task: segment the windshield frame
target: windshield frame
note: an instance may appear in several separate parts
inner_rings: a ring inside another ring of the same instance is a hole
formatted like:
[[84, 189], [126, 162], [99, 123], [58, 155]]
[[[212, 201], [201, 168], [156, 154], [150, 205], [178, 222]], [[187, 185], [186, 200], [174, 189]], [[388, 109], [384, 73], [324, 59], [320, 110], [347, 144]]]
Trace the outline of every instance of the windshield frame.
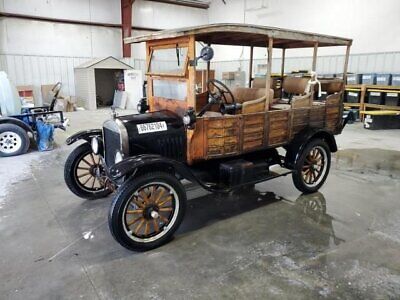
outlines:
[[[180, 42], [176, 43], [169, 43], [167, 44], [150, 46], [149, 49], [149, 57], [146, 68], [146, 75], [155, 76], [181, 77], [186, 77], [187, 72], [188, 68], [189, 58], [189, 44], [186, 42]], [[186, 54], [186, 58], [184, 59], [183, 64], [182, 71], [178, 73], [166, 72], [153, 72], [150, 70], [153, 57], [153, 54], [155, 50], [166, 49], [175, 49], [177, 48], [187, 48]]]

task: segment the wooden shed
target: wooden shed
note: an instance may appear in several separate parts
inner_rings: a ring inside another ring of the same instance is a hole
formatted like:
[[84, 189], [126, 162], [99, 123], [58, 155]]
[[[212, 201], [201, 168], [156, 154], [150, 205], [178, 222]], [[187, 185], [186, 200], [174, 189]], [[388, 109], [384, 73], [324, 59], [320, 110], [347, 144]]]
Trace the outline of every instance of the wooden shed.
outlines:
[[114, 92], [119, 84], [123, 82], [124, 74], [124, 70], [129, 70], [134, 68], [111, 56], [108, 57], [91, 60], [74, 68], [75, 84], [75, 93], [79, 106], [82, 106], [89, 110], [96, 110], [99, 106], [102, 107], [111, 106], [113, 102]]

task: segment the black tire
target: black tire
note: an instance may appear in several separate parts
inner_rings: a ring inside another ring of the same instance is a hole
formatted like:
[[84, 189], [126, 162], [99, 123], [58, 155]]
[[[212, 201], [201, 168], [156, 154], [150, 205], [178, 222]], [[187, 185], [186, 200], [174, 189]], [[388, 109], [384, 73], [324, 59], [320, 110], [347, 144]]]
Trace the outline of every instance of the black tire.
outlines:
[[28, 135], [26, 131], [18, 125], [12, 124], [0, 124], [0, 156], [3, 157], [15, 156], [23, 154], [27, 152], [29, 148], [30, 144], [30, 140]]
[[111, 193], [111, 190], [106, 187], [100, 185], [100, 183], [98, 180], [98, 186], [92, 188], [84, 186], [78, 177], [78, 167], [82, 162], [84, 158], [92, 153], [91, 144], [85, 143], [80, 145], [71, 152], [66, 161], [64, 169], [64, 178], [67, 185], [70, 190], [76, 195], [81, 198], [92, 200], [103, 198], [107, 196]]
[[[313, 193], [319, 190], [319, 189], [324, 183], [329, 173], [331, 161], [331, 153], [329, 147], [326, 142], [320, 139], [312, 139], [305, 147], [301, 153], [295, 164], [295, 168], [292, 177], [294, 184], [298, 190], [304, 193]], [[312, 163], [310, 163], [310, 159], [312, 159]]]
[[[186, 193], [184, 188], [180, 181], [173, 175], [163, 172], [155, 172], [142, 175], [128, 180], [122, 184], [113, 200], [109, 213], [108, 221], [110, 230], [116, 241], [124, 247], [130, 250], [139, 251], [147, 251], [161, 246], [169, 241], [183, 220], [186, 208]], [[158, 200], [167, 199], [161, 196], [166, 193], [158, 191], [161, 189], [169, 190], [168, 198], [172, 199], [161, 203], [155, 200], [156, 196], [160, 196]], [[171, 209], [171, 213], [166, 217], [164, 213], [161, 213], [161, 209]], [[163, 207], [164, 203], [169, 203], [170, 200], [171, 208]], [[146, 234], [148, 228], [153, 228], [154, 232]], [[142, 192], [144, 192], [148, 202], [143, 200]], [[128, 212], [128, 207], [134, 207], [130, 214]], [[157, 211], [157, 216], [152, 215], [153, 211]], [[128, 216], [133, 218], [128, 222]], [[151, 192], [146, 194], [146, 189]], [[142, 226], [145, 221], [145, 228]], [[164, 222], [165, 219], [170, 222]], [[133, 217], [135, 213], [137, 217]], [[139, 231], [143, 231], [142, 235]]]

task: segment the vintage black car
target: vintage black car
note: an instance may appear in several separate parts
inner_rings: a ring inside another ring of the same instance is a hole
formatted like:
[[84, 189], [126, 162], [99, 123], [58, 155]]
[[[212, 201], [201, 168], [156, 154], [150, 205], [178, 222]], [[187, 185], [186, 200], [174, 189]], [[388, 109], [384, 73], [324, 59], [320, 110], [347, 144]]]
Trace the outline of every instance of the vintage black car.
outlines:
[[[68, 145], [80, 140], [86, 141], [71, 152], [65, 165], [65, 180], [70, 190], [81, 198], [94, 199], [104, 197], [116, 190], [109, 214], [109, 227], [115, 239], [124, 247], [134, 250], [146, 250], [158, 247], [170, 239], [182, 221], [185, 211], [186, 195], [182, 180], [193, 182], [210, 192], [225, 193], [277, 177], [291, 174], [295, 185], [302, 193], [316, 192], [326, 180], [330, 168], [331, 152], [338, 151], [334, 136], [341, 132], [345, 123], [343, 119], [343, 91], [351, 40], [342, 38], [259, 26], [227, 24], [219, 24], [159, 32], [146, 36], [125, 39], [127, 43], [136, 42], [146, 42], [147, 52], [147, 98], [141, 101], [138, 108], [139, 114], [115, 117], [104, 123], [103, 128], [79, 132], [68, 139]], [[196, 56], [196, 42], [207, 44], [223, 44], [247, 46], [251, 47], [249, 86], [230, 88], [224, 83], [211, 77], [210, 67], [213, 51], [210, 46], [204, 47], [199, 56]], [[318, 46], [345, 46], [347, 50], [342, 78], [318, 80], [315, 72]], [[315, 49], [310, 76], [289, 76], [284, 73], [285, 49], [308, 47]], [[268, 55], [266, 77], [260, 81], [252, 77], [253, 47], [266, 47]], [[282, 49], [282, 58], [281, 86], [274, 86], [271, 72], [272, 48]], [[207, 63], [201, 91], [196, 85], [199, 81], [197, 70], [201, 58]], [[321, 90], [327, 94], [325, 98], [317, 97]]]

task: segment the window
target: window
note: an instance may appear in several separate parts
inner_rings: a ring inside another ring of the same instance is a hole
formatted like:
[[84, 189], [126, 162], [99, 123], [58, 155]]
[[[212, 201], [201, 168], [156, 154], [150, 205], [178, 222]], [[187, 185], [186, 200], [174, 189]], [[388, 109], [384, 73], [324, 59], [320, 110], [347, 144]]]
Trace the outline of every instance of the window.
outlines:
[[154, 79], [153, 82], [153, 96], [158, 97], [162, 97], [162, 98], [186, 101], [187, 95], [187, 82], [185, 81], [174, 80]]
[[148, 72], [154, 74], [163, 74], [180, 75], [184, 75], [186, 66], [187, 64], [188, 50], [187, 46], [182, 46], [176, 45], [175, 47], [167, 48], [156, 48], [152, 49], [151, 54], [150, 63], [149, 67]]

